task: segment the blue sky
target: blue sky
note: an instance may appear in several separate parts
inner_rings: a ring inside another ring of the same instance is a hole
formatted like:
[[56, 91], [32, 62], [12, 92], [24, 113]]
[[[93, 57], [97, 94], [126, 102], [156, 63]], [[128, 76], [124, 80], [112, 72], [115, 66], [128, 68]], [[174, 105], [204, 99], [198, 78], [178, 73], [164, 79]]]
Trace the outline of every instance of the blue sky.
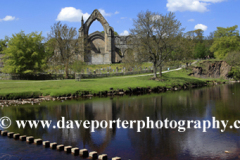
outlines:
[[[91, 14], [94, 9], [99, 9], [100, 11], [108, 22], [110, 26], [112, 26], [116, 32], [123, 35], [127, 35], [133, 23], [132, 20], [136, 18], [139, 12], [148, 10], [165, 14], [170, 11], [175, 12], [177, 18], [182, 24], [186, 31], [194, 30], [196, 28], [200, 28], [204, 30], [204, 35], [207, 35], [218, 27], [227, 27], [235, 25], [240, 26], [240, 8], [239, 10], [240, 0], [120, 0], [62, 0], [44, 0], [38, 1], [28, 0], [24, 1], [14, 0], [0, 0], [0, 39], [4, 39], [5, 35], [11, 37], [12, 34], [19, 33], [22, 29], [26, 33], [30, 33], [34, 31], [42, 32], [43, 36], [46, 36], [53, 24], [59, 20], [67, 24], [72, 27], [80, 28], [81, 24], [81, 16], [83, 15], [85, 19]], [[95, 21], [90, 28], [90, 33], [98, 30], [102, 32], [103, 28], [99, 22]]]

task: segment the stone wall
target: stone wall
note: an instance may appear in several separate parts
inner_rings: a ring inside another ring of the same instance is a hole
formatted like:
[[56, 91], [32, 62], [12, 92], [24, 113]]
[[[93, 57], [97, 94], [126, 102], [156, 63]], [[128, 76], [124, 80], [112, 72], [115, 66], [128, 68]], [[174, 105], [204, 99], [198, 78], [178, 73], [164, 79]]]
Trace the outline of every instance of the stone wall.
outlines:
[[101, 53], [91, 53], [91, 58], [90, 56], [91, 62], [88, 64], [110, 64], [110, 62], [106, 60], [109, 59], [110, 59], [109, 54]]
[[12, 75], [10, 74], [0, 73], [0, 80], [12, 80]]
[[[64, 79], [65, 74], [37, 74], [33, 75], [27, 74], [10, 74], [0, 73], [0, 80], [59, 80]], [[111, 73], [101, 74], [75, 74], [77, 75], [76, 78], [77, 78], [81, 75], [82, 80], [83, 79], [94, 78], [99, 78], [115, 76], [133, 75], [145, 73], [151, 73], [154, 71], [150, 70], [143, 70], [143, 71], [125, 72]], [[73, 74], [69, 74], [69, 79], [75, 79], [75, 75]]]
[[75, 80], [76, 79], [80, 78], [81, 75], [81, 79], [97, 78], [109, 77], [114, 76], [119, 76], [134, 75], [146, 73], [153, 73], [153, 71], [151, 70], [145, 70], [141, 71], [127, 72], [112, 73], [102, 74], [76, 74]]
[[[81, 22], [81, 26], [79, 29], [79, 38], [82, 39], [82, 43], [80, 48], [84, 48], [85, 55], [84, 56], [84, 61], [88, 63], [89, 64], [106, 64], [117, 63], [122, 62], [122, 58], [124, 54], [127, 49], [133, 47], [129, 43], [130, 37], [128, 36], [115, 36], [113, 27], [111, 27], [101, 13], [96, 9], [92, 13], [86, 21], [84, 22], [83, 17]], [[89, 35], [89, 29], [91, 25], [95, 20], [98, 20], [102, 25], [104, 29], [104, 33], [97, 31]], [[91, 48], [89, 53], [89, 48], [85, 45], [89, 45], [90, 42]]]
[[[0, 80], [57, 80], [64, 79], [65, 74], [34, 74], [36, 75], [28, 74], [10, 74], [0, 73]], [[69, 79], [74, 79], [75, 77], [75, 75], [73, 74], [69, 74]]]

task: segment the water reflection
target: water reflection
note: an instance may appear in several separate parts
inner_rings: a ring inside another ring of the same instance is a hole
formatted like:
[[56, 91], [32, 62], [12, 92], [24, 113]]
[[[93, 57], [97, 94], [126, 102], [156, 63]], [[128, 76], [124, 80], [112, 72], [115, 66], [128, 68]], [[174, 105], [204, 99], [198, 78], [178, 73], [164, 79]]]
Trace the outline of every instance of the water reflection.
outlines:
[[[145, 95], [143, 96], [117, 97], [113, 99], [105, 98], [82, 101], [75, 101], [67, 102], [63, 104], [59, 102], [46, 103], [39, 106], [13, 106], [1, 109], [0, 116], [9, 116], [13, 121], [18, 120], [36, 120], [49, 119], [54, 124], [63, 117], [67, 120], [114, 120], [119, 118], [122, 120], [145, 120], [147, 116], [152, 120], [163, 120], [167, 118], [170, 120], [211, 120], [213, 116], [220, 120], [227, 120], [231, 123], [240, 118], [239, 102], [240, 92], [240, 84], [235, 84], [231, 85], [226, 85], [210, 87], [187, 91], [181, 91], [168, 93]], [[93, 133], [88, 129], [81, 128], [69, 129], [52, 129], [42, 128], [32, 129], [28, 127], [24, 129], [17, 129], [16, 123], [13, 123], [9, 131], [17, 132], [22, 134], [31, 135], [47, 140], [74, 146], [81, 148], [87, 148], [92, 151], [94, 150], [100, 153], [106, 153], [110, 157], [118, 155], [125, 159], [136, 159], [140, 160], [153, 159], [200, 159], [204, 158], [209, 159], [228, 159], [237, 158], [240, 153], [239, 145], [240, 139], [238, 130], [229, 128], [223, 133], [215, 129], [209, 129], [205, 134], [199, 129], [188, 129], [182, 133], [178, 132], [177, 129], [142, 129], [139, 134], [136, 130], [136, 126], [132, 129], [118, 129], [115, 124], [112, 129], [98, 129]], [[229, 151], [229, 154], [225, 153], [225, 149]], [[71, 155], [68, 159], [72, 159]], [[0, 149], [1, 154], [3, 149]]]

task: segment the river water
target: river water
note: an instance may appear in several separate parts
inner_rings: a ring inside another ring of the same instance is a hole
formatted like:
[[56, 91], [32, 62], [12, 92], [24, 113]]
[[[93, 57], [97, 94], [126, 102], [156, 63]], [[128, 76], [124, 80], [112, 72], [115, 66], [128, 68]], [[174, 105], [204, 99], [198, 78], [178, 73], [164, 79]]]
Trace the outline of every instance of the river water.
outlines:
[[[207, 129], [206, 133], [201, 129], [187, 128], [185, 132], [178, 132], [178, 129], [143, 129], [138, 133], [136, 124], [130, 129], [119, 128], [114, 124], [112, 129], [96, 129], [95, 133], [88, 129], [81, 128], [67, 129], [55, 129], [51, 126], [49, 129], [40, 127], [32, 130], [29, 126], [24, 129], [18, 129], [15, 120], [52, 120], [52, 124], [56, 124], [63, 116], [67, 120], [114, 120], [119, 118], [122, 120], [146, 120], [146, 116], [155, 121], [167, 119], [172, 120], [211, 120], [213, 116], [218, 120], [229, 120], [228, 124], [232, 124], [235, 120], [240, 120], [240, 83], [231, 84], [208, 87], [184, 91], [179, 91], [145, 95], [116, 97], [112, 98], [96, 98], [84, 100], [82, 99], [62, 102], [45, 102], [40, 105], [32, 106], [25, 105], [21, 106], [16, 106], [2, 107], [0, 113], [0, 117], [7, 116], [12, 120], [12, 126], [7, 130], [25, 135], [29, 135], [49, 141], [80, 148], [86, 148], [90, 151], [96, 151], [100, 154], [107, 154], [109, 158], [119, 156], [123, 159], [140, 160], [179, 159], [237, 159], [240, 155], [240, 130], [227, 128], [224, 133], [218, 129]], [[38, 146], [0, 136], [0, 159], [79, 159], [80, 157]]]

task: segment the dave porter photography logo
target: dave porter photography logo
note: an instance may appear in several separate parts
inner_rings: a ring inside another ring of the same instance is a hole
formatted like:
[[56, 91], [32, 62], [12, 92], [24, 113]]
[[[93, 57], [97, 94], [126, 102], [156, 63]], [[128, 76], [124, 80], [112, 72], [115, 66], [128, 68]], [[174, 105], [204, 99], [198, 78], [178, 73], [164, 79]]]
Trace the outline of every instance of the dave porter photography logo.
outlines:
[[10, 127], [11, 125], [11, 119], [9, 117], [3, 116], [5, 117], [0, 118], [0, 126], [1, 128], [6, 129]]

